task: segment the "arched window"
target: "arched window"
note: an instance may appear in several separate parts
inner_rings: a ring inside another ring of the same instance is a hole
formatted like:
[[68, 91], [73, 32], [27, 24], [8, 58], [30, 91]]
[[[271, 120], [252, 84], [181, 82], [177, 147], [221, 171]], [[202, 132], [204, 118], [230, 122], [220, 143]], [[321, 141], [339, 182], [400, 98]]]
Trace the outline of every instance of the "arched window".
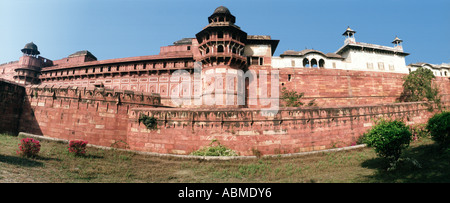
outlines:
[[317, 64], [318, 66], [317, 61], [317, 60], [313, 58], [311, 61], [311, 67], [313, 68], [317, 68]]
[[309, 68], [310, 67], [309, 60], [306, 58], [304, 58], [303, 61], [303, 67]]
[[319, 62], [319, 66], [320, 68], [324, 68], [325, 64], [325, 61], [322, 59], [320, 59]]
[[219, 45], [217, 51], [219, 53], [223, 53], [224, 51], [224, 49], [223, 45]]

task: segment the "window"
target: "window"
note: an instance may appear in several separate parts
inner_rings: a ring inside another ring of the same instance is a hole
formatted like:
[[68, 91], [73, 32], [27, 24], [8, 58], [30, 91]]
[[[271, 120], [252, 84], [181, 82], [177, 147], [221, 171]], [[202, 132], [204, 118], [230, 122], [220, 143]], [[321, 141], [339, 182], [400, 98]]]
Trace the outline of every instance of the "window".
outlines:
[[223, 53], [224, 52], [224, 48], [223, 45], [219, 45], [218, 48], [218, 53]]
[[189, 46], [187, 46], [187, 50], [191, 50], [191, 47]]
[[367, 65], [367, 69], [373, 69], [373, 63], [369, 63], [368, 61]]
[[378, 69], [380, 70], [384, 70], [384, 63], [383, 62], [379, 62], [378, 65]]
[[319, 62], [319, 66], [320, 68], [324, 68], [325, 64], [325, 61], [322, 59], [320, 59]]
[[223, 32], [221, 31], [219, 31], [217, 35], [219, 39], [220, 38], [223, 38]]
[[291, 60], [291, 66], [294, 67], [295, 67], [295, 60]]
[[333, 68], [336, 68], [336, 63], [334, 61], [332, 64]]
[[390, 64], [389, 65], [389, 70], [395, 70], [394, 67], [394, 65]]
[[291, 81], [292, 77], [291, 79], [291, 74], [288, 74], [288, 81]]
[[304, 58], [303, 61], [303, 67], [309, 68], [310, 67], [309, 60], [306, 58]]
[[317, 68], [317, 60], [316, 59], [312, 59], [311, 62], [311, 67], [316, 68]]
[[261, 56], [259, 59], [259, 65], [263, 65], [263, 58]]

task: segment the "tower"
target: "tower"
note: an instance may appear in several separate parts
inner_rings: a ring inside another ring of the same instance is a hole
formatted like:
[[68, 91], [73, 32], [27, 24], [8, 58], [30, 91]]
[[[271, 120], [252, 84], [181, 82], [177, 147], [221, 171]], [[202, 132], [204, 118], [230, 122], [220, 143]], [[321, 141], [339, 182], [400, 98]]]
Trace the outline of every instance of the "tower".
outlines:
[[341, 35], [345, 36], [345, 39], [344, 44], [352, 43], [356, 43], [355, 36], [356, 31], [352, 30], [348, 25], [348, 27], [344, 33]]
[[202, 63], [202, 99], [204, 105], [219, 107], [238, 107], [244, 105], [240, 100], [243, 92], [243, 84], [239, 82], [239, 78], [245, 70], [247, 60], [244, 54], [244, 50], [247, 39], [247, 34], [234, 24], [236, 19], [226, 7], [221, 6], [216, 8], [212, 15], [208, 17], [209, 24], [196, 34], [196, 38], [199, 44], [200, 57], [199, 59]]
[[394, 44], [394, 48], [400, 50], [398, 51], [403, 51], [402, 45], [400, 44], [404, 41], [400, 39], [396, 36], [394, 40], [391, 42]]
[[19, 60], [19, 67], [14, 70], [18, 73], [14, 76], [14, 80], [19, 83], [24, 85], [31, 84], [36, 84], [40, 82], [39, 77], [42, 67], [52, 65], [52, 61], [39, 56], [37, 56], [41, 54], [40, 53], [37, 46], [33, 42], [27, 43], [23, 49], [21, 49], [23, 56]]

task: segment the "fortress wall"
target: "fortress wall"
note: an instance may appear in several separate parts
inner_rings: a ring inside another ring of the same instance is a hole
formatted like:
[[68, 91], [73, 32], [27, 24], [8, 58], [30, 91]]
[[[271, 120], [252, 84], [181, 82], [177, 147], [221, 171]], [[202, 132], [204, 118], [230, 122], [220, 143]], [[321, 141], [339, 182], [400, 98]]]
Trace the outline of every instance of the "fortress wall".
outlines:
[[[332, 69], [294, 68], [285, 68], [273, 69], [269, 67], [256, 67], [252, 66], [251, 70], [258, 72], [265, 71], [270, 74], [272, 70], [279, 70], [279, 85], [280, 91], [284, 86], [289, 90], [294, 90], [299, 93], [304, 92], [303, 102], [307, 103], [314, 98], [316, 104], [323, 107], [330, 106], [378, 104], [396, 102], [402, 91], [403, 78], [407, 74], [381, 72], [359, 71]], [[80, 79], [67, 79], [63, 81], [46, 81], [42, 84], [51, 85], [59, 85], [86, 87], [102, 84], [107, 88], [119, 90], [124, 90], [139, 91], [151, 93], [157, 93], [161, 95], [161, 102], [165, 105], [178, 107], [178, 105], [173, 105], [171, 101], [171, 96], [173, 93], [180, 94], [187, 92], [193, 94], [196, 90], [193, 84], [193, 76], [192, 72], [179, 78], [175, 78], [168, 72], [161, 72], [152, 71], [140, 74], [127, 73], [119, 76], [102, 76]], [[435, 82], [440, 88], [444, 100], [450, 100], [450, 80], [446, 77], [436, 77]], [[176, 89], [178, 84], [191, 81], [191, 86], [182, 85], [180, 90]], [[267, 74], [267, 89], [270, 90], [271, 77]], [[259, 103], [249, 106], [255, 108], [260, 107]], [[258, 80], [251, 80], [252, 83], [259, 84]], [[260, 99], [259, 94], [256, 103]], [[249, 98], [249, 101], [255, 98]]]
[[40, 135], [69, 140], [79, 139], [87, 141], [92, 144], [106, 146], [110, 146], [116, 143], [120, 145], [127, 142], [128, 112], [130, 108], [142, 106], [147, 106], [158, 107], [160, 104], [160, 99], [157, 95], [147, 94], [129, 91], [117, 91], [101, 88], [89, 88], [61, 86], [56, 87], [50, 86], [42, 85], [27, 88], [23, 111], [20, 121], [19, 131]]
[[0, 79], [0, 133], [5, 133], [3, 132], [17, 134], [18, 132], [19, 121], [21, 114], [22, 110], [23, 98], [25, 94], [25, 88], [16, 84], [11, 83]]
[[[242, 155], [254, 155], [255, 149], [263, 154], [278, 154], [310, 151], [354, 145], [359, 136], [372, 127], [376, 118], [383, 117], [397, 119], [402, 119], [409, 125], [427, 122], [428, 118], [432, 115], [419, 101], [415, 103], [407, 103], [351, 106], [328, 108], [307, 107], [299, 108], [282, 108], [276, 115], [263, 116], [259, 109], [162, 109], [138, 108], [131, 109], [128, 131], [128, 145], [134, 150], [174, 154], [188, 154], [209, 144], [213, 139], [217, 139], [221, 144], [238, 152]], [[137, 121], [140, 114], [157, 117], [158, 128], [154, 130], [147, 129], [143, 124]], [[449, 109], [449, 103], [446, 104]]]
[[[286, 87], [289, 90], [293, 90], [304, 93], [304, 99], [305, 103], [313, 99], [317, 99], [315, 101], [318, 106], [362, 105], [371, 104], [395, 103], [403, 91], [403, 78], [408, 74], [379, 72], [340, 70], [334, 69], [289, 68], [280, 68], [280, 88]], [[449, 78], [443, 77], [436, 77], [435, 82], [439, 87], [444, 100], [450, 101], [450, 82]]]
[[[280, 82], [300, 92], [304, 91], [307, 97], [317, 97], [319, 107], [281, 108], [277, 114], [269, 116], [261, 115], [261, 108], [220, 109], [214, 108], [160, 108], [162, 98], [157, 95], [133, 91], [88, 87], [45, 85], [22, 87], [8, 83], [2, 83], [0, 91], [1, 101], [0, 112], [4, 112], [0, 118], [3, 122], [0, 130], [13, 130], [69, 140], [78, 139], [86, 140], [93, 144], [104, 146], [127, 147], [134, 150], [176, 154], [187, 154], [209, 144], [214, 139], [243, 155], [253, 155], [255, 150], [265, 154], [291, 153], [354, 145], [359, 136], [370, 128], [377, 117], [403, 118], [407, 124], [425, 123], [432, 114], [420, 103], [390, 103], [389, 99], [401, 91], [401, 74], [376, 73], [336, 70], [327, 71], [310, 69], [292, 70], [287, 69], [280, 71]], [[155, 116], [158, 121], [158, 130], [149, 130], [142, 124], [138, 122], [138, 116], [142, 113]], [[448, 78], [438, 77], [435, 81], [439, 86], [448, 110], [450, 103], [448, 99], [449, 87]], [[367, 96], [365, 100], [357, 100], [355, 95]], [[289, 71], [296, 71], [288, 82]], [[342, 95], [342, 101], [337, 100]], [[381, 95], [376, 97], [370, 94]]]

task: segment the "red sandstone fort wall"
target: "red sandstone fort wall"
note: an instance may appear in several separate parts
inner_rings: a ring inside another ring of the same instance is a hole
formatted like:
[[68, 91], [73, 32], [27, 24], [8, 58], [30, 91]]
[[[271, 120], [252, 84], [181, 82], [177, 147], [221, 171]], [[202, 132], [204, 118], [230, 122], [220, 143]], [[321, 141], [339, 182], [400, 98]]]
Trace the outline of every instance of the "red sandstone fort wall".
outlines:
[[110, 146], [115, 143], [125, 143], [127, 139], [128, 112], [130, 108], [146, 106], [160, 107], [160, 98], [156, 95], [146, 94], [129, 91], [116, 91], [108, 89], [100, 88], [64, 87], [55, 87], [42, 85], [27, 88], [27, 94], [21, 118], [19, 131], [63, 139], [72, 140], [77, 139], [86, 140], [92, 144], [104, 146]]
[[[282, 108], [278, 114], [270, 116], [262, 116], [259, 109], [236, 109], [232, 110], [202, 109], [160, 109], [138, 108], [131, 110], [128, 132], [128, 145], [134, 150], [162, 153], [177, 154], [188, 154], [210, 144], [213, 139], [217, 139], [220, 143], [236, 151], [242, 155], [254, 155], [255, 151], [265, 154], [278, 154], [302, 152], [354, 145], [357, 139], [373, 125], [375, 120], [380, 117], [402, 119], [409, 125], [426, 122], [431, 115], [421, 103], [401, 103], [395, 104], [351, 106], [335, 108]], [[144, 114], [156, 117], [158, 121], [158, 130], [148, 130], [143, 124], [139, 123], [137, 119], [140, 114]]]
[[22, 111], [23, 98], [25, 94], [25, 88], [16, 84], [4, 81], [0, 78], [0, 133], [6, 132], [16, 134], [18, 133], [19, 123], [19, 119], [21, 115]]
[[[303, 92], [305, 101], [315, 99], [317, 106], [330, 106], [379, 104], [396, 102], [403, 90], [403, 79], [407, 74], [379, 72], [340, 70], [332, 69], [286, 68], [280, 69], [280, 88], [286, 87], [289, 90], [294, 90], [298, 92]], [[443, 77], [436, 77], [435, 82], [439, 87], [443, 100], [450, 100], [450, 82], [449, 78]]]
[[[304, 101], [307, 102], [313, 99], [318, 106], [340, 106], [390, 103], [395, 102], [399, 97], [403, 89], [403, 78], [407, 74], [379, 72], [357, 71], [330, 69], [290, 68], [273, 69], [279, 71], [279, 85], [280, 89], [285, 87], [289, 90], [293, 90], [304, 93]], [[132, 73], [135, 68], [140, 71], [142, 65], [136, 67], [132, 64], [121, 67], [119, 75], [97, 75], [94, 77], [78, 77], [77, 79], [61, 78], [61, 80], [45, 81], [42, 84], [53, 85], [60, 85], [87, 87], [95, 85], [102, 84], [106, 87], [118, 90], [129, 90], [160, 94], [164, 105], [173, 106], [178, 106], [171, 103], [170, 98], [173, 93], [180, 94], [187, 92], [191, 93], [195, 92], [194, 86], [183, 86], [181, 90], [176, 90], [177, 86], [184, 81], [193, 81], [192, 71], [186, 75], [175, 79], [169, 70], [160, 72], [148, 70], [141, 73]], [[438, 77], [434, 80], [439, 87], [444, 100], [450, 100], [450, 82], [448, 78], [444, 77]], [[181, 63], [166, 63], [167, 68], [182, 68], [187, 64]], [[251, 68], [258, 73], [261, 71], [266, 71], [270, 74], [271, 67]], [[99, 70], [95, 73], [90, 67], [87, 74], [97, 74]], [[268, 89], [270, 90], [270, 75], [268, 75], [267, 80]], [[83, 70], [77, 70], [76, 74], [83, 74]], [[58, 76], [66, 74], [66, 71], [61, 71]], [[193, 63], [189, 62], [188, 67], [192, 69]], [[156, 64], [156, 68], [160, 68], [161, 64]], [[259, 83], [255, 79], [253, 83]], [[258, 105], [253, 105], [252, 107], [258, 107]], [[104, 71], [108, 70], [105, 66]]]
[[[315, 107], [289, 108], [281, 108], [278, 114], [266, 117], [260, 114], [261, 110], [256, 108], [232, 109], [166, 108], [161, 108], [159, 96], [140, 92], [89, 87], [42, 85], [27, 87], [25, 97], [19, 95], [21, 87], [8, 83], [2, 84], [0, 112], [4, 112], [0, 129], [5, 130], [16, 128], [20, 131], [68, 140], [79, 139], [87, 140], [92, 144], [107, 146], [127, 147], [134, 150], [162, 153], [187, 154], [209, 144], [213, 139], [217, 139], [224, 145], [244, 155], [253, 155], [255, 150], [265, 154], [292, 153], [352, 145], [360, 135], [368, 130], [373, 124], [373, 120], [379, 117], [402, 118], [408, 124], [425, 123], [432, 114], [418, 103], [385, 103], [394, 99], [401, 90], [401, 74], [379, 73], [370, 73], [355, 71], [328, 71], [302, 69], [293, 74], [289, 69], [280, 70], [280, 82], [300, 92], [305, 92], [305, 96], [317, 98], [318, 103], [327, 105]], [[137, 121], [140, 113], [155, 116], [158, 120], [158, 129], [151, 131]], [[449, 90], [448, 79], [439, 77], [435, 80], [445, 98], [447, 108], [449, 108], [448, 94]], [[352, 105], [352, 102], [359, 103], [374, 103], [363, 105]], [[380, 96], [371, 98], [371, 94], [377, 94]], [[366, 98], [358, 100], [355, 95]], [[341, 106], [326, 107], [333, 104]], [[290, 82], [288, 74], [292, 74]], [[23, 97], [23, 102], [19, 101]]]

